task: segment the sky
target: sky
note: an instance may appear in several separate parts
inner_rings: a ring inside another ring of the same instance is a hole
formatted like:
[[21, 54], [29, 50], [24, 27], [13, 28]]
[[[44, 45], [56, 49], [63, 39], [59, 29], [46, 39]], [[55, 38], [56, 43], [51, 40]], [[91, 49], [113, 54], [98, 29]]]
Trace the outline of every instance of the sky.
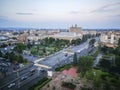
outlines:
[[120, 29], [120, 0], [0, 0], [0, 28], [10, 28], [8, 27], [17, 28], [45, 28], [47, 29], [52, 28], [63, 29], [63, 28], [67, 29], [71, 26], [77, 24], [79, 27], [91, 29], [96, 28], [113, 28]]

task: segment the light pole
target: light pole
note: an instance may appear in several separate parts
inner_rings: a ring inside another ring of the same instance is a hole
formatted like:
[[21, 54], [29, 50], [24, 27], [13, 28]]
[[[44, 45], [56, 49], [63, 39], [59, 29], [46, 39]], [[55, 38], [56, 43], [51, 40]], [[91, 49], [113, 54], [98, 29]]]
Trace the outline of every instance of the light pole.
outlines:
[[19, 76], [19, 70], [17, 70], [17, 77], [18, 85], [18, 89], [20, 87]]

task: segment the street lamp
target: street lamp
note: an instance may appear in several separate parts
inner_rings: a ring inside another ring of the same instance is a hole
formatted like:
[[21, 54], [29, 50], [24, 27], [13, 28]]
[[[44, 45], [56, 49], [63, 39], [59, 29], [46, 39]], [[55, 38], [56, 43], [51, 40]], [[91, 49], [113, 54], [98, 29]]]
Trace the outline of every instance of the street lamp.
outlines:
[[18, 84], [18, 89], [20, 87], [19, 76], [19, 70], [17, 70], [17, 74]]

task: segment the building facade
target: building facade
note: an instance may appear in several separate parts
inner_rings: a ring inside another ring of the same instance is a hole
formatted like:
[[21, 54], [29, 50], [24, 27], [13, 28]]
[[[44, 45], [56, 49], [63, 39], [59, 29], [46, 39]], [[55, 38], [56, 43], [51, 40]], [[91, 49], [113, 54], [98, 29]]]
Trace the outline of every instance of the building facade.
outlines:
[[106, 31], [108, 32], [105, 32], [101, 33], [101, 35], [100, 40], [102, 44], [112, 47], [117, 46], [118, 42], [118, 41], [120, 38], [120, 32]]

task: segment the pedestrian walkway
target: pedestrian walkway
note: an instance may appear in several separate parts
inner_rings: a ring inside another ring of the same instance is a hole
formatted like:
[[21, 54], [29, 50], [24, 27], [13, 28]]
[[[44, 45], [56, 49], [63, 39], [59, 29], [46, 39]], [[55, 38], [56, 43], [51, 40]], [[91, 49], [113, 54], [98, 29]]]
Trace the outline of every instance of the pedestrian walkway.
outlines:
[[46, 58], [41, 58], [39, 59], [34, 61], [34, 65], [39, 67], [48, 68], [46, 69], [51, 69], [51, 67], [49, 66], [44, 65], [40, 64], [38, 64], [38, 62], [44, 60]]
[[49, 66], [44, 65], [36, 63], [33, 65], [40, 67], [46, 68], [47, 69], [51, 69], [51, 67]]

